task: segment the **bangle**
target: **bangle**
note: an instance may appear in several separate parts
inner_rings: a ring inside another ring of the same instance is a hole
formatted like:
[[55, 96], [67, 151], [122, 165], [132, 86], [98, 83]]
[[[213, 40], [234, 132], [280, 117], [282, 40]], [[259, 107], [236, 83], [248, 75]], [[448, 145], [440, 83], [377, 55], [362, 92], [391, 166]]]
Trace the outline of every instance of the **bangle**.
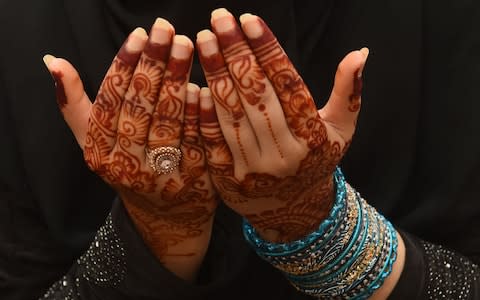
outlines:
[[301, 239], [287, 243], [273, 243], [263, 240], [245, 218], [243, 225], [244, 235], [247, 241], [261, 258], [267, 261], [282, 272], [295, 288], [305, 293], [320, 299], [331, 299], [335, 297], [341, 297], [347, 299], [366, 299], [377, 289], [382, 285], [385, 279], [391, 272], [393, 264], [396, 259], [397, 244], [396, 231], [390, 222], [381, 215], [362, 198], [345, 180], [341, 171], [338, 167], [334, 172], [335, 194], [335, 202], [327, 218], [319, 225], [318, 229]]

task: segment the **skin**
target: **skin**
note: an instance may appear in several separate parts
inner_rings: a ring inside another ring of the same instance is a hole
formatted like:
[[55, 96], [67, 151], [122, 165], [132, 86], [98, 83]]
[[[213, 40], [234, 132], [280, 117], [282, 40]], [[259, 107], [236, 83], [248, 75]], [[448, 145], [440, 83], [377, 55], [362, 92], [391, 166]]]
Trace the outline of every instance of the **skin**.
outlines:
[[[247, 219], [264, 239], [274, 242], [288, 242], [299, 239], [316, 229], [329, 213], [334, 199], [333, 172], [350, 145], [361, 104], [362, 73], [368, 54], [367, 49], [352, 52], [340, 63], [331, 96], [326, 106], [318, 111], [307, 87], [268, 27], [259, 17], [249, 14], [241, 15], [239, 24], [226, 9], [219, 9], [212, 12], [211, 25], [212, 29], [199, 32], [196, 43], [209, 88], [201, 91], [200, 126], [207, 154], [207, 160], [213, 183], [224, 202], [239, 214]], [[371, 299], [386, 299], [395, 285], [403, 268], [404, 248], [403, 242], [399, 236], [398, 259], [394, 265], [394, 269], [381, 288], [373, 295]]]
[[[149, 37], [143, 29], [133, 31], [114, 59], [106, 75], [93, 104], [86, 95], [77, 72], [67, 61], [48, 56], [44, 59], [57, 82], [57, 89], [64, 89], [65, 99], [59, 101], [59, 107], [83, 150], [86, 163], [92, 170], [116, 190], [143, 239], [162, 264], [178, 276], [189, 281], [194, 279], [208, 247], [217, 200], [206, 167], [205, 155], [199, 132], [199, 87], [188, 83], [193, 52], [193, 44], [187, 37], [175, 35], [173, 25], [162, 19], [157, 19], [151, 30]], [[172, 146], [182, 149], [182, 158], [179, 166], [173, 173], [158, 175], [147, 163], [146, 150], [162, 146]], [[54, 76], [60, 73], [64, 76]]]
[[[77, 72], [67, 61], [46, 55], [45, 61], [56, 82], [59, 107], [83, 151], [87, 165], [116, 190], [146, 243], [164, 266], [183, 279], [193, 281], [204, 257], [210, 239], [213, 215], [216, 207], [215, 189], [224, 202], [253, 225], [264, 239], [276, 242], [288, 242], [300, 238], [316, 229], [329, 213], [334, 197], [332, 173], [351, 143], [361, 103], [362, 73], [368, 54], [368, 49], [350, 52], [339, 65], [330, 99], [318, 112], [308, 89], [268, 27], [259, 17], [248, 14], [241, 16], [239, 25], [228, 11], [221, 9], [212, 12], [211, 29], [198, 32], [197, 46], [209, 87], [200, 89], [188, 82], [193, 46], [187, 37], [175, 36], [173, 26], [160, 18], [153, 26], [149, 36], [141, 29], [134, 30], [116, 56], [93, 104], [86, 95]], [[145, 149], [166, 145], [179, 147], [183, 154], [180, 167], [172, 174], [158, 175], [146, 164]], [[398, 257], [391, 274], [371, 299], [386, 299], [397, 282], [402, 270], [405, 255], [403, 242], [399, 236]]]

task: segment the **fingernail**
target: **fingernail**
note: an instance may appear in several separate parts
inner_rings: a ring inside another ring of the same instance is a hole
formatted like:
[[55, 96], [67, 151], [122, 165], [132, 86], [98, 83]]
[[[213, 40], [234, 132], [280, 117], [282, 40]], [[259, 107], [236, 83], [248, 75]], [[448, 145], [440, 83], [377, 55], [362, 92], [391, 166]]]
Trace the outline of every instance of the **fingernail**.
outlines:
[[202, 55], [207, 57], [215, 54], [219, 52], [219, 49], [217, 40], [215, 36], [211, 31], [207, 30], [203, 30], [197, 34], [197, 43]]
[[250, 14], [244, 14], [240, 17], [240, 21], [243, 29], [248, 38], [252, 39], [256, 39], [260, 37], [261, 37], [264, 32], [263, 28], [260, 23], [257, 16]]
[[186, 102], [189, 103], [197, 103], [198, 101], [199, 94], [200, 90], [200, 87], [197, 85], [193, 83], [188, 83], [187, 88], [187, 95]]
[[212, 25], [214, 25], [216, 31], [221, 33], [230, 31], [231, 30], [235, 28], [235, 20], [232, 14], [229, 12], [224, 8], [221, 8], [214, 10], [211, 15], [212, 17]]
[[136, 66], [139, 56], [139, 54], [144, 48], [148, 38], [146, 31], [142, 28], [138, 27], [128, 37], [124, 44], [122, 46], [117, 55], [121, 60], [132, 67]]
[[200, 96], [199, 94], [200, 102], [200, 117], [201, 123], [217, 123], [218, 121], [218, 117], [217, 117], [213, 101], [211, 97], [211, 92], [209, 88], [204, 87], [200, 91]]
[[159, 44], [168, 44], [170, 41], [172, 34], [174, 30], [173, 26], [166, 20], [162, 18], [157, 18], [151, 29], [150, 38], [151, 42]]
[[148, 37], [146, 31], [142, 28], [138, 27], [131, 33], [126, 44], [126, 47], [129, 52], [138, 52], [142, 51], [146, 41], [147, 41]]
[[174, 57], [178, 59], [186, 59], [190, 57], [193, 49], [193, 45], [190, 39], [187, 37], [183, 35], [176, 35], [173, 40], [173, 43], [171, 53], [172, 57]]
[[52, 55], [48, 54], [47, 54], [43, 57], [43, 61], [47, 68], [48, 69], [50, 64], [56, 57]]

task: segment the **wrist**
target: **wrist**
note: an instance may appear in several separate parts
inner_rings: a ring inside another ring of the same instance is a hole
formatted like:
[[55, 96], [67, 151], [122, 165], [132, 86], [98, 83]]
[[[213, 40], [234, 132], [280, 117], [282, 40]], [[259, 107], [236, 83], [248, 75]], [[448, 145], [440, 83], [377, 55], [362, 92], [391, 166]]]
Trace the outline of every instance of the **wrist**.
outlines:
[[247, 240], [261, 257], [283, 272], [290, 282], [300, 290], [313, 296], [335, 298], [339, 296], [346, 297], [358, 297], [364, 299], [376, 291], [388, 292], [387, 286], [390, 286], [401, 268], [397, 259], [398, 248], [396, 231], [391, 224], [372, 207], [365, 202], [345, 181], [339, 170], [335, 173], [336, 195], [334, 205], [327, 219], [314, 231], [301, 239], [288, 243], [273, 243], [263, 240], [251, 225], [244, 222], [244, 233]]
[[122, 198], [125, 207], [127, 212], [140, 235], [147, 246], [164, 267], [182, 279], [189, 281], [194, 281], [208, 248], [212, 231], [214, 215], [214, 210], [209, 210], [202, 206], [196, 207], [177, 209], [155, 209], [146, 207], [139, 204], [140, 202], [130, 198], [126, 199]]
[[335, 188], [333, 176], [318, 181], [316, 185], [302, 194], [285, 203], [284, 207], [275, 210], [275, 214], [271, 213], [273, 210], [266, 211], [263, 213], [252, 215], [246, 215], [245, 217], [248, 221], [255, 229], [258, 234], [265, 240], [274, 243], [286, 243], [301, 239], [317, 229], [320, 224], [327, 218], [333, 207], [335, 196]]

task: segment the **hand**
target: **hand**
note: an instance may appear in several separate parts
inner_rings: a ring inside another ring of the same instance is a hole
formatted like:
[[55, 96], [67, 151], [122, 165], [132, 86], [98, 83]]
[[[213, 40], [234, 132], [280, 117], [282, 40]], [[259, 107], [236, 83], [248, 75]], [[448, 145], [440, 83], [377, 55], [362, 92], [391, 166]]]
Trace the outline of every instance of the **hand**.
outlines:
[[[193, 43], [185, 36], [175, 35], [173, 25], [162, 19], [158, 19], [153, 26], [149, 38], [143, 29], [134, 30], [119, 51], [106, 75], [93, 105], [84, 91], [82, 83], [76, 70], [65, 60], [46, 55], [45, 61], [57, 84], [58, 103], [66, 121], [72, 130], [84, 153], [84, 157], [89, 167], [116, 190], [145, 241], [165, 266], [185, 278], [190, 278], [192, 274], [184, 268], [184, 264], [198, 268], [206, 251], [210, 237], [214, 211], [217, 205], [213, 188], [206, 169], [205, 156], [200, 138], [198, 118], [199, 100], [199, 87], [188, 83], [193, 53]], [[168, 174], [157, 174], [149, 164], [146, 151], [165, 146], [171, 146], [181, 149], [182, 156], [179, 166]]]
[[209, 88], [200, 91], [200, 127], [206, 150], [209, 170], [214, 184], [224, 202], [250, 222], [265, 239], [275, 242], [285, 242], [297, 239], [313, 231], [329, 213], [334, 198], [333, 172], [350, 144], [360, 106], [361, 74], [368, 52], [367, 48], [350, 53], [339, 66], [331, 96], [326, 106], [318, 112], [308, 89], [266, 24], [257, 16], [246, 14], [240, 18], [241, 29], [230, 12], [219, 8], [212, 13], [211, 25], [214, 33], [208, 30], [201, 31], [197, 36], [197, 45]]

